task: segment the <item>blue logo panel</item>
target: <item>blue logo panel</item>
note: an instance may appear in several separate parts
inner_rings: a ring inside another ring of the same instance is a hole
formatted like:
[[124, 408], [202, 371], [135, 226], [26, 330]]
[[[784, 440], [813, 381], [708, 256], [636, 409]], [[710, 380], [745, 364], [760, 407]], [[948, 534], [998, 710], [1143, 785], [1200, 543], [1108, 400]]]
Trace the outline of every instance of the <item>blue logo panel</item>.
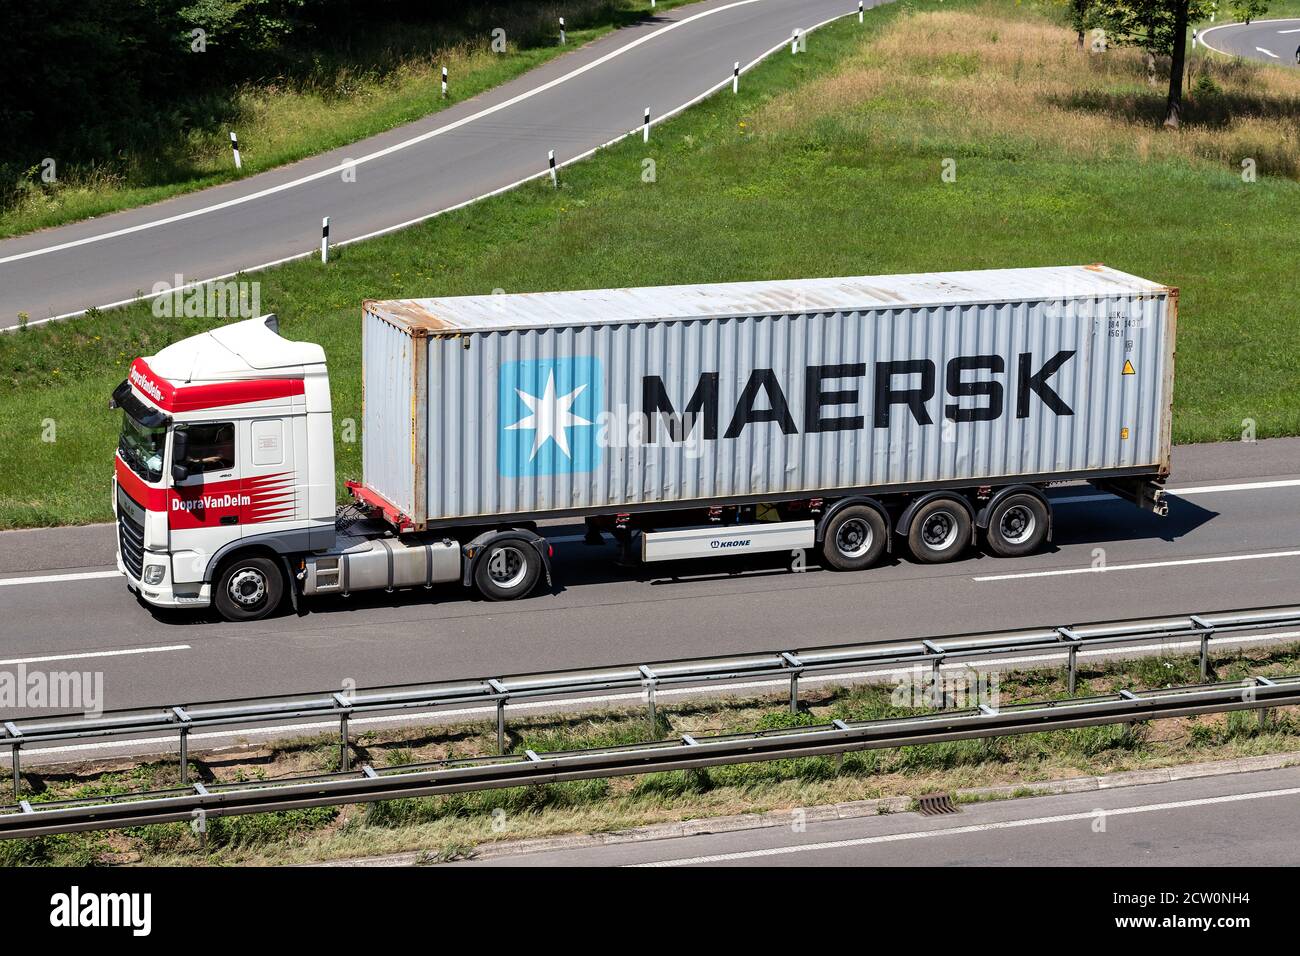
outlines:
[[597, 442], [598, 417], [604, 406], [602, 363], [591, 356], [501, 363], [499, 371], [499, 396], [498, 457], [501, 476], [516, 477], [591, 471], [601, 463], [600, 449]]

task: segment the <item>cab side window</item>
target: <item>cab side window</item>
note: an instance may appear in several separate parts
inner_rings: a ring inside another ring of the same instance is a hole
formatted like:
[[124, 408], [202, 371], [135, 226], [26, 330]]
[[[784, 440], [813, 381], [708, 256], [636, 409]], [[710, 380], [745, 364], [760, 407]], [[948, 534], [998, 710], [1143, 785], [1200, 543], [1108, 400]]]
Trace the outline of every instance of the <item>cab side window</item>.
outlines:
[[233, 469], [235, 462], [235, 427], [233, 422], [193, 424], [185, 426], [188, 439], [185, 462], [191, 475]]

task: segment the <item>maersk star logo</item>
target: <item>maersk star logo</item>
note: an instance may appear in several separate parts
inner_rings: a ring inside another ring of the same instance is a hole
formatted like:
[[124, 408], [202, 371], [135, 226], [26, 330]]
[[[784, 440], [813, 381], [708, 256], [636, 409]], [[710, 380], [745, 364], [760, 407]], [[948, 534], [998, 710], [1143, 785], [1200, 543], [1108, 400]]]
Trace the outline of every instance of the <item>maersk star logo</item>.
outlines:
[[600, 451], [596, 441], [598, 416], [602, 408], [603, 377], [601, 364], [597, 358], [585, 357], [511, 362], [501, 364], [499, 402], [500, 412], [499, 453], [500, 474], [509, 477], [590, 471], [600, 463]]

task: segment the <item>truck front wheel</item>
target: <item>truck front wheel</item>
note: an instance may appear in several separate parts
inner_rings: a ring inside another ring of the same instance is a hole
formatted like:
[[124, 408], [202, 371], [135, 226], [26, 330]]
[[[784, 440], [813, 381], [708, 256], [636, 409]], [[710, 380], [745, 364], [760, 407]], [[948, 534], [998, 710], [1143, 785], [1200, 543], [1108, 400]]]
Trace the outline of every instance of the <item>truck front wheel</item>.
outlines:
[[532, 591], [541, 573], [541, 556], [533, 544], [522, 538], [509, 537], [495, 540], [488, 545], [478, 559], [474, 569], [474, 581], [479, 591], [488, 599], [498, 601], [511, 600], [523, 597]]
[[280, 567], [270, 558], [258, 556], [237, 557], [226, 563], [217, 577], [214, 595], [214, 602], [219, 613], [228, 621], [249, 621], [264, 618], [277, 608], [283, 595], [284, 581]]

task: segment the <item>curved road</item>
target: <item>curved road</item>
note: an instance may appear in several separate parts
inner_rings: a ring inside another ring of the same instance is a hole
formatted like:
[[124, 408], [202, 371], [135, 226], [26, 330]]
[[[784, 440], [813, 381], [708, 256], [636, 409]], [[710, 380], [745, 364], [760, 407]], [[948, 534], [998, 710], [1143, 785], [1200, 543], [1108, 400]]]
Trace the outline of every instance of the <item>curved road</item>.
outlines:
[[546, 172], [548, 150], [554, 149], [558, 164], [568, 162], [640, 126], [646, 105], [657, 120], [716, 88], [729, 86], [734, 61], [745, 67], [786, 42], [796, 28], [804, 30], [857, 10], [854, 0], [704, 0], [621, 29], [491, 91], [410, 125], [293, 165], [153, 205], [0, 242], [0, 327], [12, 327], [18, 312], [28, 312], [32, 324], [77, 313], [91, 307], [123, 304], [182, 274], [188, 284], [317, 253], [322, 216], [330, 216], [332, 242], [348, 242], [411, 223]]
[[1256, 20], [1249, 24], [1239, 23], [1222, 24], [1208, 28], [1199, 34], [1199, 39], [1206, 47], [1219, 53], [1252, 59], [1274, 64], [1295, 67], [1297, 63], [1297, 51], [1300, 47], [1300, 19]]

